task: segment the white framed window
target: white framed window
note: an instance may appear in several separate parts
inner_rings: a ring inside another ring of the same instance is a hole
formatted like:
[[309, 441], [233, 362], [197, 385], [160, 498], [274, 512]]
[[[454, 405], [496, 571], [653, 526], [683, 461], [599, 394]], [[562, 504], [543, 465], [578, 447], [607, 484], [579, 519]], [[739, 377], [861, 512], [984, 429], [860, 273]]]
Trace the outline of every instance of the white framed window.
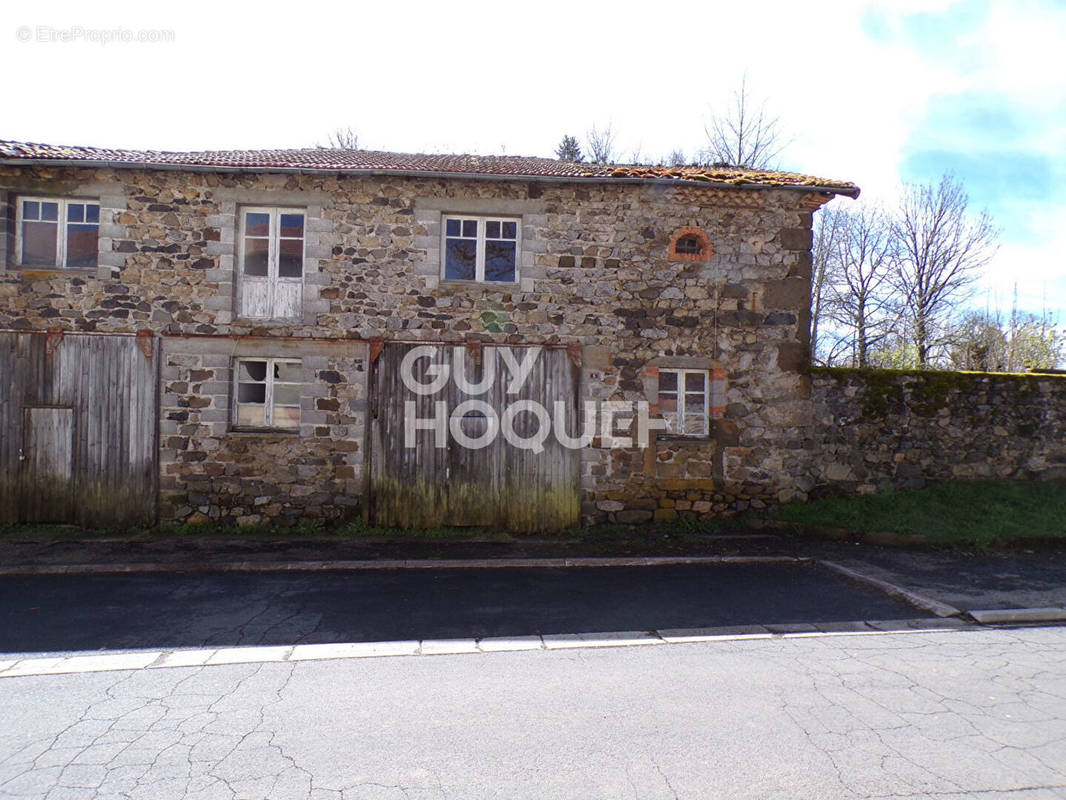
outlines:
[[442, 279], [484, 282], [517, 283], [519, 279], [520, 220], [516, 218], [452, 215], [443, 215], [442, 220]]
[[709, 432], [709, 371], [700, 369], [670, 369], [660, 368], [658, 380], [659, 384], [658, 397], [660, 413], [667, 424], [666, 433], [684, 436], [706, 436]]
[[297, 360], [281, 359], [237, 359], [235, 366], [234, 384], [233, 427], [240, 429], [268, 429], [298, 430], [300, 422], [301, 362]]
[[303, 210], [265, 207], [243, 207], [240, 212], [238, 314], [245, 318], [293, 319], [301, 317], [303, 287], [305, 227], [306, 216]]
[[50, 197], [23, 197], [18, 199], [16, 217], [16, 249], [19, 265], [66, 268], [96, 268], [98, 261], [99, 203], [91, 200]]

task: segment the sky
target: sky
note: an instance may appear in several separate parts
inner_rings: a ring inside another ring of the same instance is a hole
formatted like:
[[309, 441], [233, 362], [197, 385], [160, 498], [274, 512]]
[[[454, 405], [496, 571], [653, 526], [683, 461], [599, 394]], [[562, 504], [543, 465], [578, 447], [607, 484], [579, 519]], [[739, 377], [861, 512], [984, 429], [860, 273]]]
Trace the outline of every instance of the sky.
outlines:
[[705, 127], [714, 110], [726, 107], [742, 78], [790, 135], [780, 167], [860, 184], [863, 202], [895, 203], [903, 183], [933, 183], [948, 171], [965, 184], [973, 211], [988, 210], [1001, 230], [1000, 245], [973, 303], [1008, 312], [1016, 289], [1020, 308], [1066, 321], [1066, 0], [821, 0], [817, 3], [759, 2], [574, 3], [436, 2], [313, 4], [187, 2], [178, 3], [39, 3], [6, 10], [0, 25], [0, 54], [10, 69], [0, 116], [0, 139], [155, 150], [240, 149], [314, 146], [339, 127], [351, 127], [368, 149], [551, 156], [564, 133], [583, 139], [588, 128], [611, 126], [622, 156], [656, 160], [678, 147], [691, 155], [706, 144]]

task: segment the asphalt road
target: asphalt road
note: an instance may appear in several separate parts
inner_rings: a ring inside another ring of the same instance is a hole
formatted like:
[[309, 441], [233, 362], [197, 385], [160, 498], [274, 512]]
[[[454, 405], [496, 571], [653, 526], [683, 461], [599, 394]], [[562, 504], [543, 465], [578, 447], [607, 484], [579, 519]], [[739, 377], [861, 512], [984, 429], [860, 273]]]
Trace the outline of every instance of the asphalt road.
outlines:
[[6, 653], [374, 641], [670, 629], [756, 624], [902, 619], [929, 615], [811, 562], [666, 566], [535, 569], [521, 568], [320, 572], [40, 576], [0, 578], [0, 652]]
[[1051, 800], [1066, 797], [1066, 627], [704, 642], [653, 647], [376, 658], [313, 662], [247, 664], [0, 679], [0, 798], [50, 800], [420, 800], [432, 798], [577, 799], [757, 798], [761, 800], [933, 799]]

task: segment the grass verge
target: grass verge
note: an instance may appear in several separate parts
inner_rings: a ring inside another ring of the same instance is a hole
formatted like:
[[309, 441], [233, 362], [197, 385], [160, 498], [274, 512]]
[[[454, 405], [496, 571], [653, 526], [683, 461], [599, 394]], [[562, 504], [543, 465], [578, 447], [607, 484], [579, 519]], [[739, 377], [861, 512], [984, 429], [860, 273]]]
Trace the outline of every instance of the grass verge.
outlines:
[[767, 515], [770, 519], [806, 526], [847, 529], [858, 533], [879, 532], [919, 535], [932, 544], [989, 547], [1016, 541], [1066, 539], [1066, 482], [949, 482], [918, 490], [902, 490], [857, 497], [828, 498], [803, 504], [788, 504]]

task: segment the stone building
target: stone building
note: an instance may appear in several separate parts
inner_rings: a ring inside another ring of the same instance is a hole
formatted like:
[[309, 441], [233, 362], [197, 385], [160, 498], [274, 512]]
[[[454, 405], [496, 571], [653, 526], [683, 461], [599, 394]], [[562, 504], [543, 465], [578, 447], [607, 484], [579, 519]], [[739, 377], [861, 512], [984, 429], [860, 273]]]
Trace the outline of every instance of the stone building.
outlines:
[[[811, 485], [802, 445], [812, 418], [808, 354], [812, 214], [835, 195], [858, 196], [855, 185], [795, 174], [721, 169], [596, 166], [533, 158], [403, 154], [321, 149], [171, 153], [0, 143], [0, 350], [0, 368], [18, 380], [0, 380], [0, 492], [44, 515], [106, 520], [108, 507], [131, 502], [118, 491], [124, 469], [152, 473], [149, 506], [166, 522], [335, 520], [360, 513], [386, 525], [501, 524], [520, 530], [563, 528], [581, 522], [637, 522], [682, 514], [706, 517], [803, 496]], [[82, 513], [91, 484], [97, 516]]]

